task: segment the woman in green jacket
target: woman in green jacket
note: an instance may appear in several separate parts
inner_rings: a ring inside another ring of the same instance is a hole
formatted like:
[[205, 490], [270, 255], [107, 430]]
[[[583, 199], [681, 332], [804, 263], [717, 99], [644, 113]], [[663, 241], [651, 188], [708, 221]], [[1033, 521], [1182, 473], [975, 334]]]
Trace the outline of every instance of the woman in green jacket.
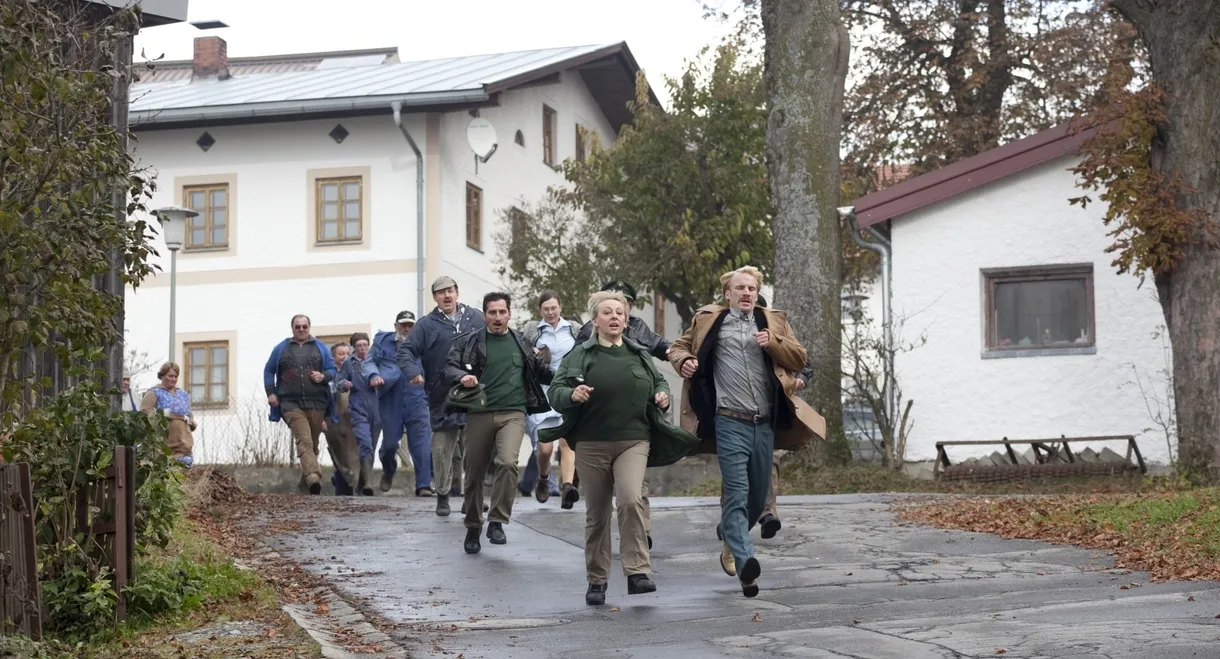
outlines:
[[561, 362], [547, 395], [553, 408], [564, 416], [562, 425], [540, 431], [539, 441], [554, 441], [563, 436], [574, 450], [586, 501], [585, 551], [588, 586], [586, 604], [604, 605], [611, 562], [611, 521], [613, 502], [617, 500], [621, 561], [629, 594], [653, 593], [657, 588], [651, 578], [642, 489], [646, 467], [673, 463], [697, 448], [698, 438], [666, 421], [660, 413], [669, 407], [669, 387], [645, 349], [622, 336], [627, 324], [627, 301], [620, 292], [599, 292], [590, 299], [589, 310], [593, 317], [594, 333], [590, 340], [573, 348]]

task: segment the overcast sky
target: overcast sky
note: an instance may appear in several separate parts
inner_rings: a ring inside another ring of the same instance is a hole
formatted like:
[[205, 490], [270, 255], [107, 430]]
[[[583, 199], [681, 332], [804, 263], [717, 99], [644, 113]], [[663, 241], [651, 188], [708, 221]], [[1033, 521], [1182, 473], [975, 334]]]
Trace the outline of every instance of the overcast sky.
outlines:
[[597, 2], [588, 0], [307, 0], [190, 0], [188, 21], [219, 19], [232, 27], [200, 32], [188, 23], [143, 29], [136, 39], [136, 58], [191, 59], [193, 38], [212, 34], [226, 39], [229, 57], [397, 46], [404, 61], [565, 46], [626, 42], [659, 96], [664, 96], [662, 75], [676, 76], [683, 68], [684, 59], [693, 58], [703, 46], [716, 42], [730, 28], [704, 17], [700, 0], [621, 0]]

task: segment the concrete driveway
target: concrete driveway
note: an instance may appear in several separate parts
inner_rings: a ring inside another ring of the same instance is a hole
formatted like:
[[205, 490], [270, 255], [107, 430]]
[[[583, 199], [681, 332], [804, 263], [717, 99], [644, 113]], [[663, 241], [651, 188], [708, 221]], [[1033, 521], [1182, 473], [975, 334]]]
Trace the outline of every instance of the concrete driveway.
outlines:
[[1092, 551], [897, 523], [886, 495], [781, 497], [782, 532], [772, 541], [755, 540], [763, 570], [759, 598], [743, 599], [738, 583], [720, 571], [714, 529], [719, 513], [714, 499], [666, 498], [653, 499], [653, 565], [657, 594], [629, 596], [617, 560], [605, 607], [584, 606], [583, 501], [573, 512], [520, 498], [503, 547], [484, 542], [482, 554], [470, 557], [462, 552], [463, 527], [460, 517], [436, 518], [432, 499], [378, 498], [373, 510], [366, 501], [350, 500], [350, 513], [319, 515], [304, 534], [272, 537], [267, 544], [329, 578], [345, 597], [396, 626], [393, 636], [416, 657], [618, 659], [681, 659], [711, 657], [777, 657], [887, 659], [944, 659], [952, 657], [1159, 658], [1220, 658], [1220, 584], [1208, 582], [1150, 584], [1146, 574], [1112, 570], [1106, 556]]

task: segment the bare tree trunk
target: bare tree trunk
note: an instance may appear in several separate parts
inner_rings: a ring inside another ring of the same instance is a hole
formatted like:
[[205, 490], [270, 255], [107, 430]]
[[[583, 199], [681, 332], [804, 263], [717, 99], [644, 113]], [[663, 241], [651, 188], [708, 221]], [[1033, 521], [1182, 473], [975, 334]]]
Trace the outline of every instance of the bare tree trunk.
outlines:
[[[1204, 0], [1166, 0], [1157, 4], [1138, 0], [1113, 0], [1113, 5], [1135, 25], [1148, 48], [1153, 80], [1166, 94], [1166, 123], [1158, 128], [1158, 143], [1154, 144], [1153, 167], [1160, 171], [1179, 176], [1183, 186], [1177, 202], [1183, 208], [1202, 210], [1214, 228], [1220, 219], [1220, 97], [1220, 3]], [[1172, 344], [1174, 382], [1179, 448], [1179, 468], [1187, 477], [1220, 479], [1220, 253], [1204, 244], [1187, 245], [1181, 262], [1172, 272], [1158, 277], [1157, 286]]]
[[815, 376], [805, 394], [826, 419], [829, 439], [838, 439], [839, 452], [832, 449], [831, 458], [850, 459], [850, 452], [844, 455], [841, 395], [841, 272], [840, 223], [836, 209], [840, 192], [840, 134], [842, 123], [842, 102], [849, 55], [848, 33], [842, 22], [837, 0], [762, 0], [761, 11], [765, 37], [765, 80], [768, 108], [767, 147], [766, 152], [771, 201], [774, 207], [775, 271], [776, 307], [787, 311], [794, 330], [809, 349]]

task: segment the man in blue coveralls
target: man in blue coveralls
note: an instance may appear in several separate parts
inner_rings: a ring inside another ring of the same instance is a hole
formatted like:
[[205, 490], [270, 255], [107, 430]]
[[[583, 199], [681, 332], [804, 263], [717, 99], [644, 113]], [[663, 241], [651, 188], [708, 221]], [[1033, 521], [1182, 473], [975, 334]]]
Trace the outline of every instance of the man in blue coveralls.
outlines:
[[382, 492], [390, 491], [397, 468], [397, 452], [405, 429], [410, 453], [414, 464], [416, 496], [433, 496], [431, 444], [432, 440], [427, 396], [423, 385], [406, 381], [397, 360], [398, 345], [404, 341], [415, 325], [416, 318], [413, 312], [404, 310], [396, 316], [394, 332], [378, 332], [374, 340], [370, 359], [366, 362], [364, 371], [370, 383], [378, 390], [384, 437], [379, 451], [383, 471], [380, 487]]
[[[370, 343], [368, 335], [362, 331], [351, 335], [350, 342], [353, 352], [340, 368], [337, 383], [337, 391], [349, 390], [349, 414], [352, 431], [357, 443], [360, 468], [355, 490], [363, 496], [373, 496], [372, 476], [375, 442], [381, 431], [381, 424], [378, 395], [367, 374], [369, 361]], [[337, 469], [335, 479], [343, 479]], [[340, 490], [340, 484], [335, 480], [336, 491]]]

